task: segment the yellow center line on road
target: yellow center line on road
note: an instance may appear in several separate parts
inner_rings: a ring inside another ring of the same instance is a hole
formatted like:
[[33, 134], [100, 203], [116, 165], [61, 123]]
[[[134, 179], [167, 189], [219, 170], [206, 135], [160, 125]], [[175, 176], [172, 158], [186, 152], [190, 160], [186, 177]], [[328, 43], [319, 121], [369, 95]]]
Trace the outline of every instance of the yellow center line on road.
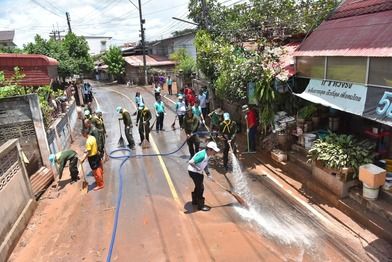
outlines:
[[[159, 155], [158, 158], [166, 180], [171, 192], [173, 198], [180, 207], [181, 203], [179, 197], [172, 180], [168, 170], [163, 160], [162, 156]], [[110, 88], [105, 88], [120, 95], [124, 97], [131, 102], [131, 103], [135, 109], [137, 109], [136, 105], [134, 101], [124, 94], [118, 91], [114, 90]], [[150, 140], [154, 151], [158, 154], [160, 154], [160, 152], [152, 136], [150, 136]]]

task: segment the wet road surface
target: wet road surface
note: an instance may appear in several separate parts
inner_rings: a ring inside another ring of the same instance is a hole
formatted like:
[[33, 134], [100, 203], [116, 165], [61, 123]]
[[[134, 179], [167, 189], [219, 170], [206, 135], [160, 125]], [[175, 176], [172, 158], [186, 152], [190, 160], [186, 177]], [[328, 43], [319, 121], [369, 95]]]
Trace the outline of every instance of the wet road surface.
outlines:
[[[206, 204], [212, 207], [209, 212], [194, 211], [190, 202], [194, 185], [187, 172], [188, 150], [186, 145], [177, 152], [169, 156], [159, 157], [155, 156], [133, 157], [127, 161], [123, 167], [123, 191], [111, 261], [371, 261], [359, 239], [338, 222], [319, 210], [300, 201], [289, 191], [285, 190], [269, 176], [257, 175], [247, 175], [235, 170], [225, 176], [221, 169], [222, 160], [219, 154], [212, 160], [210, 170], [214, 178], [223, 185], [229, 187], [227, 178], [234, 184], [235, 190], [240, 192], [250, 206], [249, 210], [242, 208], [232, 196], [208, 179], [204, 180]], [[74, 185], [65, 188], [60, 199], [42, 200], [33, 219], [17, 247], [10, 261], [106, 261], [112, 234], [120, 182], [119, 169], [121, 161], [112, 158], [104, 164], [105, 189], [95, 192], [83, 193]], [[106, 146], [107, 152], [116, 149], [120, 135], [118, 115], [115, 111], [116, 106], [125, 107], [132, 114], [136, 109], [132, 101], [136, 91], [141, 91], [148, 108], [153, 109], [154, 98], [150, 88], [127, 87], [114, 85], [103, 85], [94, 89], [96, 101], [103, 114], [108, 135]], [[185, 135], [178, 128], [174, 131], [170, 127], [174, 119], [174, 112], [168, 109], [164, 124], [165, 132], [151, 132], [151, 146], [147, 150], [137, 146], [132, 155], [164, 153], [172, 152], [178, 149], [185, 141]], [[133, 134], [136, 144], [141, 141], [135, 124], [136, 116], [133, 116]], [[78, 138], [75, 145], [84, 148], [85, 139]], [[165, 99], [169, 108], [174, 106], [169, 100]], [[92, 184], [94, 179], [89, 176], [89, 180]], [[246, 160], [246, 154], [239, 157]], [[232, 167], [237, 167], [234, 161]]]
[[[347, 235], [334, 232], [322, 221], [308, 210], [302, 207], [265, 177], [247, 177], [252, 197], [246, 199], [252, 203], [250, 210], [243, 209], [233, 198], [210, 181], [205, 181], [205, 195], [207, 204], [212, 207], [210, 212], [194, 212], [190, 203], [190, 193], [193, 189], [193, 184], [187, 173], [188, 150], [186, 145], [179, 152], [167, 157], [148, 156], [131, 158], [124, 167], [123, 194], [113, 258], [126, 262], [131, 256], [134, 261], [234, 261], [244, 260], [255, 261], [276, 261], [280, 260], [303, 261], [344, 261], [367, 260], [347, 244]], [[120, 133], [116, 124], [117, 116], [114, 110], [117, 105], [126, 107], [132, 114], [136, 109], [132, 101], [136, 90], [141, 92], [147, 106], [153, 112], [154, 97], [148, 90], [132, 88], [104, 87], [97, 90], [96, 96], [109, 130], [108, 149], [115, 147]], [[174, 118], [174, 113], [168, 109], [164, 122], [165, 132], [151, 132], [151, 147], [147, 149], [136, 148], [135, 154], [148, 154], [172, 152], [184, 143], [185, 136], [179, 129], [172, 131], [170, 126]], [[118, 175], [119, 161], [111, 160], [108, 164], [110, 168], [110, 177], [105, 178], [114, 204], [118, 186]], [[213, 176], [222, 183], [226, 183], [223, 175], [213, 172]], [[136, 144], [140, 141], [136, 127], [133, 128]]]

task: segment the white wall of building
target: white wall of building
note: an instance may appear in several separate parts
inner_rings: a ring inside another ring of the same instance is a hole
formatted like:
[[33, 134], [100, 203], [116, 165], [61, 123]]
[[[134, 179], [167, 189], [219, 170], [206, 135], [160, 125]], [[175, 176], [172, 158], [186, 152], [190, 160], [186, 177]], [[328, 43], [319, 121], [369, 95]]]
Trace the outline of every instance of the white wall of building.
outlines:
[[90, 49], [89, 51], [90, 55], [96, 55], [104, 52], [107, 50], [108, 50], [111, 45], [111, 37], [100, 37], [84, 36], [86, 40], [88, 43]]

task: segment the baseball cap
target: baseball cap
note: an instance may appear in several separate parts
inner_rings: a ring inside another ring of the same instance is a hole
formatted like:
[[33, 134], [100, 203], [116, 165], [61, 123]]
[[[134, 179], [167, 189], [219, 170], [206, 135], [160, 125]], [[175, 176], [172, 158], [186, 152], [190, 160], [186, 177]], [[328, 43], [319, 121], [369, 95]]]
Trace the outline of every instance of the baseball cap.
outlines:
[[120, 113], [120, 112], [122, 109], [122, 107], [118, 106], [116, 108], [116, 112], [119, 113]]
[[212, 141], [207, 144], [207, 148], [213, 149], [215, 152], [220, 152], [220, 149], [218, 148], [216, 143]]
[[230, 120], [230, 114], [226, 112], [223, 114], [224, 121], [225, 120]]
[[139, 110], [144, 109], [145, 106], [144, 103], [140, 103], [138, 108]]

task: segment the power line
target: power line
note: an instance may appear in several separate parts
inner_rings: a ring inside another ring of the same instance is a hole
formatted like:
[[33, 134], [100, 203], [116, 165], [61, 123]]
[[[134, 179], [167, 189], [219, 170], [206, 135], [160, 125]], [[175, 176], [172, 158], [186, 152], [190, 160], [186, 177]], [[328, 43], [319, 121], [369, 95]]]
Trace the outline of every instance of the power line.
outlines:
[[37, 1], [35, 0], [31, 0], [32, 2], [48, 12], [50, 12], [50, 13], [55, 15], [59, 17], [62, 17], [62, 15], [60, 15], [54, 11], [44, 5], [43, 5]]

